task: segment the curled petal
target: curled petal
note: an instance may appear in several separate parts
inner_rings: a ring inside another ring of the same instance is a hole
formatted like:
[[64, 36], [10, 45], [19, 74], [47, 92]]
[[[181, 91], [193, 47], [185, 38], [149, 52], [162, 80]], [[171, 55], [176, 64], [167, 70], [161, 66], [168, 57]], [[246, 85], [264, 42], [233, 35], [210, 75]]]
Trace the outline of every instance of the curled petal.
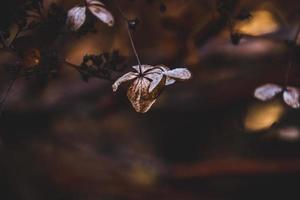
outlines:
[[[171, 78], [168, 76], [166, 78], [165, 84], [166, 86], [174, 84], [176, 81], [175, 79]], [[158, 65], [154, 67], [157, 68], [158, 68], [162, 70], [162, 72], [165, 72], [170, 70], [167, 66], [163, 65]]]
[[287, 87], [283, 94], [283, 97], [286, 104], [287, 104], [293, 108], [299, 108], [300, 106], [299, 99], [300, 93], [299, 95], [299, 90], [297, 88], [291, 87]]
[[264, 101], [270, 100], [271, 99], [276, 95], [281, 92], [282, 92], [282, 87], [279, 86], [275, 84], [266, 84], [264, 85], [259, 87], [255, 90], [254, 95], [257, 99]]
[[130, 86], [128, 89], [127, 94], [129, 100], [136, 111], [142, 113], [146, 113], [156, 101], [156, 97], [152, 95], [152, 94], [148, 92], [148, 89], [150, 85], [150, 81], [145, 78], [141, 77], [142, 78], [137, 78]]
[[190, 79], [192, 75], [191, 76], [191, 72], [188, 69], [184, 68], [176, 68], [178, 69], [170, 70], [162, 73], [165, 75], [173, 79], [178, 80], [186, 80]]
[[165, 84], [165, 80], [164, 76], [160, 73], [161, 74], [154, 73], [150, 74], [149, 74], [144, 77], [146, 77], [152, 80], [151, 81], [149, 88], [149, 91], [150, 93], [154, 91], [157, 87], [162, 86], [166, 85]]
[[113, 26], [114, 24], [114, 18], [111, 13], [111, 12], [108, 11], [102, 3], [96, 0], [87, 0], [87, 6], [91, 13], [95, 16], [100, 20], [110, 26]]
[[86, 7], [81, 7], [77, 6], [68, 11], [67, 24], [73, 32], [77, 30], [84, 24], [86, 17]]
[[[169, 78], [165, 78], [167, 77], [163, 75], [163, 72], [168, 70], [168, 68], [163, 66], [156, 66], [152, 68], [151, 68], [146, 71], [145, 72], [144, 76], [152, 81], [149, 88], [149, 92], [153, 92], [158, 86], [159, 88], [157, 89], [159, 89], [167, 84], [166, 81], [170, 82], [171, 79]], [[175, 83], [175, 80], [174, 81]]]
[[166, 86], [174, 84], [176, 81], [176, 80], [169, 77], [166, 77], [166, 83], [165, 84]]
[[115, 82], [112, 86], [113, 91], [116, 92], [118, 88], [122, 83], [127, 82], [136, 78], [137, 78], [138, 74], [133, 72], [129, 72], [127, 73], [115, 81]]

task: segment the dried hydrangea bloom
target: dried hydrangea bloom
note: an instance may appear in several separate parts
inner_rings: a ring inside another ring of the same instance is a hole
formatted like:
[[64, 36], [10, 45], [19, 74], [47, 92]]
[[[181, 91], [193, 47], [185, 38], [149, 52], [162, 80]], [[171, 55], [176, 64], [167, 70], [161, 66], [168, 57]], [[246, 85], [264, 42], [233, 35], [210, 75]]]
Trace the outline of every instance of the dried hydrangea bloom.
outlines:
[[161, 66], [142, 65], [140, 66], [133, 66], [136, 72], [129, 72], [124, 75], [117, 80], [112, 86], [114, 92], [117, 91], [118, 87], [123, 83], [131, 81], [130, 87], [129, 85], [127, 93], [128, 98], [133, 106], [137, 112], [146, 113], [151, 107], [154, 104], [162, 89], [166, 85], [170, 85], [176, 82], [176, 80], [187, 80], [191, 78], [191, 74], [189, 70], [185, 68], [179, 68], [172, 70], [165, 66], [161, 65]]
[[299, 108], [300, 106], [299, 99], [300, 93], [298, 88], [292, 87], [288, 87], [284, 88], [278, 85], [274, 84], [266, 84], [264, 85], [259, 87], [255, 90], [254, 95], [257, 99], [264, 101], [265, 101], [269, 100], [273, 98], [278, 94], [282, 92], [283, 92], [283, 99], [286, 104], [293, 108]]
[[109, 25], [109, 26], [113, 26], [114, 24], [114, 19], [111, 13], [106, 9], [104, 4], [96, 0], [86, 0], [85, 2], [85, 6], [77, 6], [69, 10], [67, 20], [67, 24], [70, 28], [71, 30], [75, 31], [79, 29], [84, 23], [86, 19], [86, 13], [87, 9], [96, 17], [103, 22]]

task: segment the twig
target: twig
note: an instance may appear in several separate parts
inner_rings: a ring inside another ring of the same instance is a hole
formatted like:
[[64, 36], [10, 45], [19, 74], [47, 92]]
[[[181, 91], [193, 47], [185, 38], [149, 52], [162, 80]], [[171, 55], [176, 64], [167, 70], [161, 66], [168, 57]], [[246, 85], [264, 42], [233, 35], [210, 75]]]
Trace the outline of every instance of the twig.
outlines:
[[72, 63], [67, 60], [63, 60], [65, 61], [63, 63], [73, 68], [74, 69], [75, 69], [80, 73], [84, 74], [89, 75], [92, 77], [96, 77], [100, 79], [103, 79], [111, 81], [116, 81], [114, 80], [110, 77], [104, 76], [97, 73], [98, 74], [90, 74], [87, 72], [79, 68], [81, 67], [77, 65]]
[[0, 41], [4, 49], [5, 48], [7, 47], [7, 46], [5, 38], [4, 39], [3, 34], [1, 31], [0, 36]]
[[8, 97], [13, 86], [17, 79], [15, 78], [12, 80], [11, 80], [4, 94], [4, 95], [1, 100], [0, 105], [0, 117], [1, 117], [4, 110], [5, 104]]
[[10, 49], [12, 47], [15, 41], [18, 37], [20, 34], [21, 33], [22, 33], [24, 29], [22, 28], [18, 28], [18, 30], [15, 35], [14, 38], [13, 38], [8, 46]]

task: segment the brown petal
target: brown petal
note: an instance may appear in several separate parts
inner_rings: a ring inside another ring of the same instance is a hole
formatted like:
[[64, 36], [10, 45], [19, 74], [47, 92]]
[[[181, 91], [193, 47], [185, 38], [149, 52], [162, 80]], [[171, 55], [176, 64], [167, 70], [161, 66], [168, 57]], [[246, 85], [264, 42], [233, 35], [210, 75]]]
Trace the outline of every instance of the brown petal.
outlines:
[[132, 83], [128, 89], [127, 94], [128, 97], [132, 105], [135, 109], [138, 112], [142, 113], [146, 113], [156, 101], [156, 96], [153, 96], [153, 94], [148, 92], [149, 87], [150, 85], [150, 81], [145, 78], [141, 77], [139, 78], [138, 78]]
[[137, 78], [138, 74], [133, 72], [129, 72], [127, 73], [121, 77], [117, 79], [113, 85], [112, 86], [113, 91], [116, 92], [119, 86], [123, 83], [134, 79], [135, 78]]
[[86, 17], [86, 7], [81, 7], [77, 6], [68, 11], [67, 24], [73, 32], [77, 30], [84, 24]]
[[170, 70], [163, 73], [165, 75], [176, 80], [186, 80], [190, 79], [192, 75], [191, 76], [191, 72], [188, 69], [184, 68], [179, 68], [171, 70]]
[[102, 3], [96, 0], [87, 0], [88, 9], [90, 10], [92, 14], [98, 18], [98, 19], [107, 24], [110, 26], [113, 26], [114, 24], [114, 18], [111, 13], [106, 9]]
[[292, 107], [293, 108], [298, 108], [300, 107], [299, 98], [299, 90], [297, 88], [291, 87], [287, 87], [283, 94], [283, 96], [285, 103]]
[[255, 89], [254, 96], [258, 99], [264, 101], [270, 100], [271, 99], [276, 95], [281, 92], [282, 92], [282, 87], [279, 86], [275, 84], [266, 84], [264, 85], [259, 87]]

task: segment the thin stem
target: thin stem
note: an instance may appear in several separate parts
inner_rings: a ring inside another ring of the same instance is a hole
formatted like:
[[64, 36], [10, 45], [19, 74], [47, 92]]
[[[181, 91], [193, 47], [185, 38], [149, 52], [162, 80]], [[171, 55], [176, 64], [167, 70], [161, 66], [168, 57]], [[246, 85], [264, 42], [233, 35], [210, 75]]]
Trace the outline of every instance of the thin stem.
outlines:
[[5, 104], [8, 97], [13, 86], [16, 81], [16, 78], [14, 78], [14, 79], [10, 81], [9, 85], [5, 92], [3, 97], [0, 103], [0, 117], [1, 117], [4, 110]]
[[15, 35], [11, 42], [10, 43], [8, 47], [12, 47], [15, 41], [23, 30], [22, 28], [18, 28], [18, 30]]
[[141, 62], [139, 56], [137, 52], [133, 38], [132, 33], [129, 27], [129, 21], [130, 21], [126, 16], [122, 10], [119, 4], [115, 1], [113, 1], [115, 4], [122, 17], [126, 24], [127, 32], [130, 40], [131, 46], [133, 50], [135, 56], [139, 66], [139, 72], [141, 75], [142, 71], [141, 66]]
[[64, 60], [64, 63], [73, 68], [77, 70], [79, 70], [79, 66], [76, 65], [72, 63], [67, 60]]
[[289, 62], [285, 77], [285, 81], [284, 82], [285, 86], [287, 86], [289, 81], [289, 76], [290, 72], [293, 67], [294, 53], [295, 47], [297, 44], [297, 40], [299, 36], [300, 32], [300, 24], [298, 24], [296, 33], [292, 41], [292, 46], [289, 53], [290, 55]]
[[141, 62], [139, 56], [135, 47], [133, 39], [132, 34], [128, 26], [127, 25], [127, 30], [131, 45], [137, 60], [138, 64], [140, 68], [140, 73], [141, 71]]
[[3, 37], [3, 33], [0, 33], [0, 41], [4, 49], [5, 48], [7, 47], [7, 46], [5, 38]]
[[297, 30], [295, 35], [293, 41], [294, 42], [296, 43], [300, 33], [300, 24], [298, 24]]
[[293, 66], [293, 50], [290, 50], [290, 54], [289, 52], [290, 55], [288, 67], [285, 75], [284, 86], [287, 86], [289, 81], [289, 75], [291, 70]]

